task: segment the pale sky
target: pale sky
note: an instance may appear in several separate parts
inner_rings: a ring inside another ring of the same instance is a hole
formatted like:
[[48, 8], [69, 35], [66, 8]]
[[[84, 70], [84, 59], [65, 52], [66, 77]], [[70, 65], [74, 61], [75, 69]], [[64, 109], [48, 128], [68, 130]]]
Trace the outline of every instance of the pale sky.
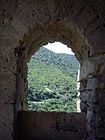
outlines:
[[42, 46], [46, 48], [47, 48], [47, 49], [52, 51], [56, 53], [61, 53], [70, 54], [74, 55], [74, 54], [71, 50], [71, 49], [67, 47], [67, 45], [62, 44], [64, 43], [57, 42], [53, 42], [55, 43], [47, 43], [49, 44]]

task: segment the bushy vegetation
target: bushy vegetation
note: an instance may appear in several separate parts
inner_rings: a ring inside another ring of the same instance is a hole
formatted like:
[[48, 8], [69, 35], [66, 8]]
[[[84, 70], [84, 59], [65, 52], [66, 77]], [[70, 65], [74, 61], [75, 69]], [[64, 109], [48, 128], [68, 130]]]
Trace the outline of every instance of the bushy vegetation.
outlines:
[[56, 111], [67, 112], [76, 111], [77, 91], [76, 92], [77, 83], [77, 79], [78, 63], [76, 59], [75, 60], [75, 56], [66, 54], [57, 54], [47, 49], [42, 47], [40, 50], [33, 55], [29, 63], [28, 64], [28, 106], [29, 110], [38, 111], [45, 111], [49, 112]]

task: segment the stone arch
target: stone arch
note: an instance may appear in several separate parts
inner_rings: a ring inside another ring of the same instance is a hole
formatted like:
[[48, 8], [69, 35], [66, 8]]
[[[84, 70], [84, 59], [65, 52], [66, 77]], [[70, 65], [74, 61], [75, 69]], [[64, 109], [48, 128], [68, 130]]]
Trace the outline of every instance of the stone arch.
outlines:
[[[80, 99], [82, 100], [82, 104], [83, 110], [87, 111], [88, 125], [88, 129], [89, 139], [96, 139], [105, 138], [104, 131], [105, 133], [105, 128], [102, 124], [102, 120], [104, 120], [104, 116], [102, 112], [105, 112], [104, 105], [104, 92], [105, 84], [104, 86], [105, 68], [105, 61], [104, 63], [105, 55], [105, 44], [104, 40], [105, 34], [105, 11], [104, 4], [105, 6], [105, 1], [101, 0], [93, 1], [95, 0], [90, 1], [88, 0], [84, 1], [72, 0], [35, 0], [27, 0], [11, 1], [5, 0], [7, 1], [1, 1], [0, 6], [0, 11], [1, 15], [0, 22], [0, 63], [1, 63], [0, 67], [2, 83], [0, 84], [1, 88], [1, 93], [3, 93], [0, 97], [1, 108], [5, 109], [6, 111], [4, 114], [2, 109], [1, 113], [2, 123], [0, 131], [2, 135], [1, 134], [1, 139], [13, 139], [14, 131], [13, 132], [14, 127], [15, 119], [17, 115], [17, 111], [24, 109], [24, 98], [22, 93], [27, 89], [27, 82], [26, 78], [27, 70], [26, 72], [27, 67], [26, 63], [30, 57], [42, 44], [46, 44], [48, 41], [52, 42], [56, 40], [67, 44], [75, 53], [77, 58], [80, 62], [81, 66], [80, 71], [80, 75], [78, 80], [80, 84], [79, 92], [81, 92]], [[44, 32], [46, 33], [47, 37], [44, 38]], [[9, 77], [5, 81], [4, 77]], [[58, 30], [56, 35], [54, 31]], [[86, 110], [88, 106], [88, 111]], [[36, 42], [35, 39], [35, 35], [36, 37]], [[8, 120], [6, 116], [8, 116]], [[96, 118], [100, 118], [99, 120]]]
[[[20, 89], [19, 84], [20, 84], [22, 89], [21, 89], [17, 95], [21, 95], [21, 102], [23, 110], [26, 108], [24, 108], [27, 104], [27, 63], [32, 55], [33, 54], [42, 46], [48, 43], [48, 42], [52, 42], [57, 41], [61, 42], [67, 45], [69, 46], [67, 47], [71, 47], [77, 58], [80, 63], [80, 68], [82, 65], [83, 59], [86, 59], [87, 57], [87, 48], [88, 46], [86, 41], [85, 38], [82, 37], [78, 30], [74, 25], [67, 22], [63, 20], [52, 23], [53, 22], [43, 25], [37, 25], [37, 27], [33, 29], [31, 33], [25, 37], [23, 42], [21, 42], [21, 44], [18, 50], [18, 58], [19, 56], [18, 65], [18, 69], [19, 67], [18, 74], [22, 77], [19, 81], [19, 78], [17, 78], [17, 82], [18, 88], [17, 86], [18, 91]], [[23, 83], [23, 88], [21, 83], [21, 82]], [[22, 92], [23, 89], [23, 94]], [[26, 89], [26, 93], [25, 91]], [[22, 80], [23, 79], [25, 80]]]

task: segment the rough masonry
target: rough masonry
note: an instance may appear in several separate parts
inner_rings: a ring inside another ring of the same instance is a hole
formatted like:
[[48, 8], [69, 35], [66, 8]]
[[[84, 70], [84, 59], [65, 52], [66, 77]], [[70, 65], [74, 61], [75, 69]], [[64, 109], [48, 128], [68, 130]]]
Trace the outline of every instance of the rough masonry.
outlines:
[[19, 111], [27, 110], [27, 89], [28, 85], [27, 78], [27, 63], [31, 57], [41, 46], [46, 44], [49, 42], [59, 41], [67, 45], [71, 48], [74, 53], [80, 64], [80, 69], [78, 81], [79, 85], [80, 85], [78, 89], [80, 100], [81, 111], [86, 113], [87, 117], [87, 132], [85, 140], [96, 140], [105, 139], [105, 60], [105, 1], [103, 0], [0, 0], [0, 140], [13, 140], [17, 138], [17, 116]]

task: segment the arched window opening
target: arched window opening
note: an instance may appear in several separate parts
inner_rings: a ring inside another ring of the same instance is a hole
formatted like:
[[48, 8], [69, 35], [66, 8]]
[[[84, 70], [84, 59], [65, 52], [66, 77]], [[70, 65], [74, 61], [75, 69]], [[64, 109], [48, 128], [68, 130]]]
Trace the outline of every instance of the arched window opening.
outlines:
[[77, 110], [77, 77], [79, 66], [78, 62], [75, 57], [73, 51], [65, 45], [59, 42], [54, 42], [56, 43], [48, 43], [48, 45], [41, 47], [40, 50], [35, 53], [28, 64], [28, 110], [35, 111], [55, 112], [76, 112]]

